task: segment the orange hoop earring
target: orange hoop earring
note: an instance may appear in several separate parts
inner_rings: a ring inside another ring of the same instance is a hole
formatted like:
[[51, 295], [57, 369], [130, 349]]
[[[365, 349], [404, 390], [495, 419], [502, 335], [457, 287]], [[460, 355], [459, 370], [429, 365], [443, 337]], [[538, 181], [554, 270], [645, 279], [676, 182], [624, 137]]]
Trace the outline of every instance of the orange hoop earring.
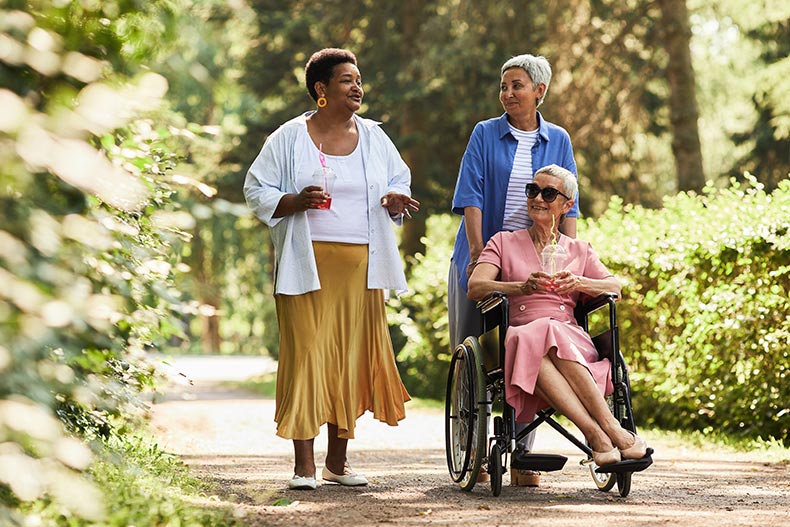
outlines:
[[319, 108], [323, 108], [327, 106], [327, 99], [323, 96], [322, 96], [317, 99], [317, 105]]

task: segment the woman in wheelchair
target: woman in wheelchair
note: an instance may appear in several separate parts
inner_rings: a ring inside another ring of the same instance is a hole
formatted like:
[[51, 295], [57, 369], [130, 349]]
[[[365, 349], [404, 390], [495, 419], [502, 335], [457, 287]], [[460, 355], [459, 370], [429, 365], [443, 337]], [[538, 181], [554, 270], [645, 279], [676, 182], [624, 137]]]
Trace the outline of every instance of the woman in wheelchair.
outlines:
[[[560, 234], [558, 228], [564, 216], [572, 207], [577, 194], [577, 184], [573, 173], [555, 164], [539, 169], [532, 183], [526, 184], [527, 206], [534, 224], [526, 229], [498, 233], [487, 243], [469, 280], [469, 299], [480, 300], [497, 290], [509, 296], [509, 326], [505, 340], [505, 396], [507, 403], [514, 408], [517, 422], [530, 423], [538, 410], [550, 407], [563, 414], [580, 429], [593, 452], [593, 461], [601, 467], [625, 460], [643, 458], [649, 452], [645, 441], [623, 427], [611, 412], [605, 399], [613, 390], [609, 359], [600, 359], [589, 335], [576, 323], [573, 309], [580, 300], [606, 293], [620, 294], [620, 283], [602, 264], [589, 243]], [[545, 247], [556, 249], [557, 244], [566, 252], [565, 260], [555, 269], [543, 269], [541, 259]]]

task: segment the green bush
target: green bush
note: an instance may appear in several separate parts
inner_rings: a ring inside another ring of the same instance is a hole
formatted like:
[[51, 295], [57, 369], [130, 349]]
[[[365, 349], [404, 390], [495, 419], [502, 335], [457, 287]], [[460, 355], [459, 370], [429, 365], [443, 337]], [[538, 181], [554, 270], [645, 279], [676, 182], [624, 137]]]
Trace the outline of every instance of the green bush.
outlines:
[[[174, 116], [160, 108], [168, 85], [164, 78], [140, 67], [134, 56], [145, 56], [164, 40], [150, 37], [166, 35], [170, 2], [123, 0], [97, 2], [37, 1], [5, 3], [0, 10], [0, 37], [5, 51], [0, 58], [0, 261], [0, 523], [4, 525], [31, 524], [35, 516], [65, 518], [64, 523], [101, 522], [113, 513], [99, 487], [84, 471], [102, 469], [92, 462], [107, 449], [91, 450], [92, 440], [120, 438], [140, 407], [138, 392], [153, 383], [152, 367], [145, 361], [145, 351], [182, 332], [180, 319], [186, 309], [172, 281], [182, 263], [170, 247], [186, 239], [195, 219], [172, 199], [177, 190], [200, 185], [171, 173], [193, 133], [176, 127]], [[28, 11], [11, 9], [18, 4]]]
[[790, 221], [790, 183], [786, 180], [771, 194], [765, 193], [753, 177], [747, 175], [745, 184], [734, 181], [728, 189], [707, 188], [702, 197], [683, 194], [665, 200], [662, 210], [651, 210], [623, 205], [619, 199], [613, 199], [607, 213], [597, 220], [588, 220], [580, 225], [580, 236], [592, 242], [611, 270], [624, 280], [624, 299], [620, 304], [621, 344], [631, 366], [638, 421], [670, 428], [727, 432], [746, 437], [781, 440], [787, 446], [790, 421], [788, 369], [790, 365]]

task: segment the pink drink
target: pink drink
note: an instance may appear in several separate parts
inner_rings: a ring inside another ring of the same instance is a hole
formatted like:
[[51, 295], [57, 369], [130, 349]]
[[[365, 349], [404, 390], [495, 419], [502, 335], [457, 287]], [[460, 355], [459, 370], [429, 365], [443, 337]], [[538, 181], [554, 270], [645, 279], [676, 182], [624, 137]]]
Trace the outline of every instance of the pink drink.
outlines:
[[312, 185], [321, 187], [324, 192], [324, 202], [318, 205], [316, 208], [326, 210], [330, 209], [332, 199], [331, 197], [336, 179], [336, 175], [332, 169], [328, 167], [322, 167], [315, 171], [312, 176]]

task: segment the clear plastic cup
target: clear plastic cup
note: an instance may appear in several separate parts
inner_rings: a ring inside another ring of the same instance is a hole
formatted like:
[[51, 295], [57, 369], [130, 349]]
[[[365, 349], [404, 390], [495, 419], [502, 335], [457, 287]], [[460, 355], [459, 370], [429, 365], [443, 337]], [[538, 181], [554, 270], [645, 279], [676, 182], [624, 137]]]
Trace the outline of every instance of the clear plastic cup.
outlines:
[[319, 186], [323, 189], [326, 200], [317, 207], [319, 209], [330, 209], [335, 182], [337, 178], [333, 170], [328, 167], [321, 167], [314, 172], [312, 176], [312, 185]]
[[[562, 246], [555, 244], [550, 244], [545, 246], [541, 254], [541, 263], [543, 271], [549, 275], [553, 275], [562, 270], [564, 266], [567, 256], [567, 252]], [[553, 282], [548, 288], [553, 289]]]

